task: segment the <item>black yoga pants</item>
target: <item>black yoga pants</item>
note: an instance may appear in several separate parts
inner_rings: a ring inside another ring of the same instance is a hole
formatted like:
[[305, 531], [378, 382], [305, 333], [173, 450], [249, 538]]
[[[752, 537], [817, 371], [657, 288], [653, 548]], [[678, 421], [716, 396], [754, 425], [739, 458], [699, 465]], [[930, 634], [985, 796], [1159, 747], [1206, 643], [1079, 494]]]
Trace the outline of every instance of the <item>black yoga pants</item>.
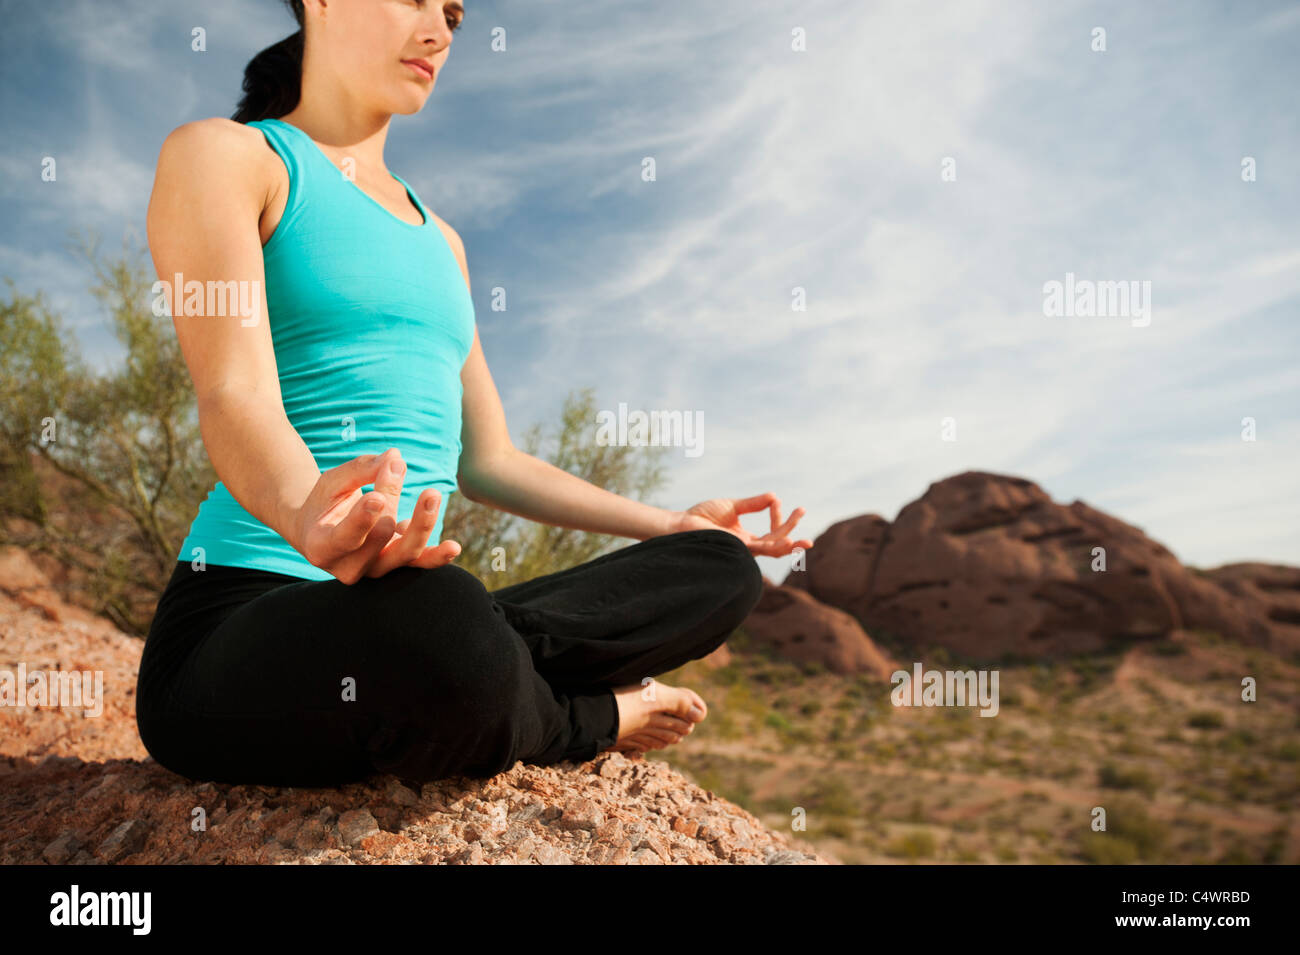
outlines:
[[200, 572], [179, 561], [159, 601], [141, 658], [136, 695], [137, 723], [144, 747], [160, 765], [195, 780], [271, 785], [334, 785], [385, 772], [415, 783], [459, 775], [485, 779], [522, 761], [540, 765], [589, 759], [615, 743], [620, 723], [611, 687], [641, 682], [706, 655], [722, 644], [759, 601], [762, 573], [744, 543], [727, 531], [706, 528], [649, 538], [564, 570], [489, 592], [480, 579], [455, 563], [432, 569], [404, 567], [350, 585], [237, 567], [210, 565]]

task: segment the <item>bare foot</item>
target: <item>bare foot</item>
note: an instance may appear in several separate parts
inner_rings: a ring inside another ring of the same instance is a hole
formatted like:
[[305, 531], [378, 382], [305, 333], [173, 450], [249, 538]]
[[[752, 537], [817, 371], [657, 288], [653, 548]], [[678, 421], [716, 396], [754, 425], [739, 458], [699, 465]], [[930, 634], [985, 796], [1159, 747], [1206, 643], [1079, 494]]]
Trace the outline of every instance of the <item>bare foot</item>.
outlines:
[[608, 751], [627, 752], [642, 752], [653, 749], [660, 749], [682, 741], [707, 714], [707, 706], [702, 698], [693, 690], [671, 686], [654, 681], [653, 699], [643, 699], [643, 693], [647, 688], [637, 683], [613, 689], [620, 717], [618, 737]]

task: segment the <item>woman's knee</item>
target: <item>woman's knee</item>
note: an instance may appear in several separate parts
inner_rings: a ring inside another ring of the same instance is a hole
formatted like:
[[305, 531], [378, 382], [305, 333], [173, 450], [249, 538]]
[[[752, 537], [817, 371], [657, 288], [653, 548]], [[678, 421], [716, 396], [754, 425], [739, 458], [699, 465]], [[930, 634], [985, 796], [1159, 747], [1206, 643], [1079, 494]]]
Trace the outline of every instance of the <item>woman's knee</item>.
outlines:
[[379, 607], [397, 607], [403, 609], [413, 604], [443, 603], [447, 601], [475, 599], [479, 593], [486, 594], [486, 590], [477, 577], [462, 567], [453, 563], [434, 568], [424, 568], [406, 565], [395, 568], [376, 578], [364, 578], [352, 587], [366, 600]]
[[437, 568], [399, 567], [378, 578], [366, 579], [353, 586], [355, 593], [347, 595], [355, 610], [379, 638], [396, 642], [409, 641], [416, 648], [426, 645], [429, 634], [466, 631], [473, 628], [478, 620], [491, 612], [491, 600], [479, 579], [460, 566], [449, 564]]
[[475, 709], [484, 699], [499, 700], [502, 692], [515, 681], [529, 659], [523, 640], [514, 633], [479, 579], [462, 568], [451, 564], [432, 569], [408, 567], [398, 568], [378, 580], [397, 576], [368, 610], [372, 615], [372, 651], [366, 655], [405, 695], [460, 708], [462, 712]]
[[763, 575], [748, 547], [739, 537], [721, 529], [703, 529], [696, 532], [698, 545], [709, 554], [716, 572], [724, 583], [718, 590], [724, 595], [724, 607], [735, 619], [737, 624], [748, 616], [757, 604], [763, 592]]

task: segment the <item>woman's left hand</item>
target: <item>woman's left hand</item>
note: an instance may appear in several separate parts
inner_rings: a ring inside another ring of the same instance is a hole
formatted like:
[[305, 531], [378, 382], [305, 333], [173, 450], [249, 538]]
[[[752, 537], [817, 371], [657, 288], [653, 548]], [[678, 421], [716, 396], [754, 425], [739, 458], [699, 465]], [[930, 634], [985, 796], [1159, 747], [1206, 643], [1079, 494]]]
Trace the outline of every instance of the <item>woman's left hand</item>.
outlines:
[[[788, 554], [796, 547], [810, 550], [814, 543], [806, 539], [791, 541], [787, 536], [804, 513], [803, 507], [796, 508], [785, 523], [781, 521], [781, 503], [773, 492], [742, 499], [717, 498], [704, 501], [679, 514], [671, 533], [699, 529], [723, 529], [740, 538], [755, 556], [777, 557]], [[771, 507], [771, 531], [757, 538], [739, 523], [739, 514], [761, 511]]]

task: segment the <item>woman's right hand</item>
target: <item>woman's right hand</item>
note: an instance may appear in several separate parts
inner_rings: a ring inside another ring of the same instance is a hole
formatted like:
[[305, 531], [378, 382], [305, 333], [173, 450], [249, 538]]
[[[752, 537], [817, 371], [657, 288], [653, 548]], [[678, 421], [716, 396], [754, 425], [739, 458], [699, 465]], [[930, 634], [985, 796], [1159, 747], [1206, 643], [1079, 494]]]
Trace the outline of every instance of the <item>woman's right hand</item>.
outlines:
[[[395, 520], [405, 469], [400, 453], [393, 447], [382, 454], [360, 456], [322, 473], [299, 512], [295, 546], [310, 563], [327, 571], [347, 585], [366, 577], [378, 577], [399, 566], [434, 568], [451, 562], [462, 550], [455, 540], [446, 540], [433, 547], [425, 546], [437, 520], [441, 500], [437, 488], [426, 488], [417, 500], [412, 517], [399, 523]], [[363, 495], [360, 489], [370, 482], [375, 489]]]

